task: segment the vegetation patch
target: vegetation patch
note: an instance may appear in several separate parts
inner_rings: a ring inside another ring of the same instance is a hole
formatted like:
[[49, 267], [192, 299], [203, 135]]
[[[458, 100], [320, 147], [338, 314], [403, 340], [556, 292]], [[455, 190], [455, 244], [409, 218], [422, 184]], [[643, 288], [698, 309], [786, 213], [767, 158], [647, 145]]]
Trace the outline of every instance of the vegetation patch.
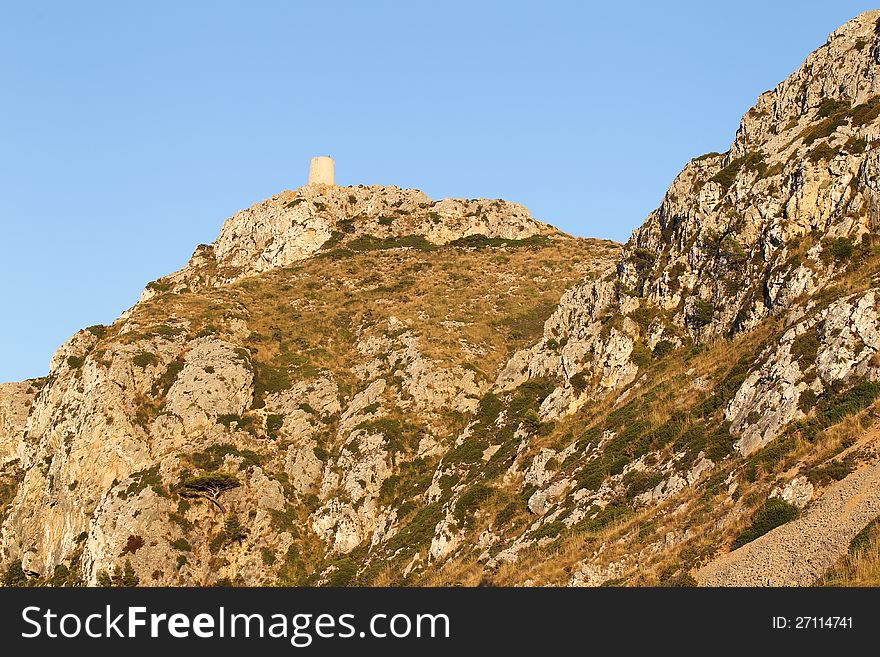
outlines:
[[797, 507], [778, 497], [769, 499], [753, 516], [750, 527], [737, 536], [732, 546], [734, 550], [756, 539], [774, 529], [798, 517], [799, 511]]

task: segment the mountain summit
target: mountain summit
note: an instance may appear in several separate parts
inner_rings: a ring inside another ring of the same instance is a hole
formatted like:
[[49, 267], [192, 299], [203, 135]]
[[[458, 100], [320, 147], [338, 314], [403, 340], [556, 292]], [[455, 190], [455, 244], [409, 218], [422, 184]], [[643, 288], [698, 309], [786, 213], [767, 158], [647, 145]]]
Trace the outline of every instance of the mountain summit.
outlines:
[[0, 551], [7, 584], [274, 585], [679, 585], [852, 584], [878, 570], [876, 551], [880, 510], [880, 434], [874, 402], [880, 397], [880, 266], [877, 139], [880, 126], [880, 11], [851, 20], [744, 116], [729, 151], [698, 156], [676, 177], [664, 198], [626, 245], [572, 238], [532, 218], [523, 206], [500, 200], [432, 200], [416, 189], [335, 186], [330, 163], [319, 161], [310, 185], [280, 194], [229, 217], [214, 244], [200, 246], [184, 269], [149, 284], [138, 303], [113, 324], [80, 330], [55, 353], [46, 378], [0, 386]]

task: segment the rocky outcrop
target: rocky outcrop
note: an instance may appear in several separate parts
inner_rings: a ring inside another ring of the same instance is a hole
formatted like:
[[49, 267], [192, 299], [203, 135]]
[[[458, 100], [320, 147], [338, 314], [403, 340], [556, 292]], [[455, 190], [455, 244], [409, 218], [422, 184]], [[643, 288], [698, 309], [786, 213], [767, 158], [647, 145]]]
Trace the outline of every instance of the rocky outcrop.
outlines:
[[19, 458], [18, 448], [23, 439], [28, 415], [35, 396], [42, 381], [23, 381], [25, 382], [0, 384], [0, 466], [11, 460]]
[[877, 291], [873, 290], [836, 300], [827, 307], [808, 306], [807, 315], [784, 333], [762, 365], [749, 374], [726, 409], [726, 417], [731, 423], [731, 431], [739, 437], [737, 447], [741, 453], [748, 455], [774, 439], [789, 422], [806, 416], [812, 409], [820, 395], [837, 387], [866, 378], [873, 380], [880, 378], [880, 362], [875, 356], [880, 348], [880, 320]]
[[418, 190], [387, 186], [365, 186], [339, 187], [323, 185], [308, 185], [293, 191], [285, 191], [236, 214], [225, 221], [216, 242], [198, 248], [185, 268], [148, 285], [141, 296], [141, 302], [161, 293], [191, 291], [207, 286], [228, 283], [240, 278], [287, 266], [324, 250], [343, 247], [353, 241], [356, 248], [370, 248], [371, 241], [400, 240], [400, 246], [410, 245], [420, 248], [424, 243], [441, 245], [472, 236], [510, 240], [520, 240], [536, 236], [561, 235], [555, 229], [532, 218], [527, 209], [518, 204], [502, 200], [476, 199], [446, 199], [434, 201]]

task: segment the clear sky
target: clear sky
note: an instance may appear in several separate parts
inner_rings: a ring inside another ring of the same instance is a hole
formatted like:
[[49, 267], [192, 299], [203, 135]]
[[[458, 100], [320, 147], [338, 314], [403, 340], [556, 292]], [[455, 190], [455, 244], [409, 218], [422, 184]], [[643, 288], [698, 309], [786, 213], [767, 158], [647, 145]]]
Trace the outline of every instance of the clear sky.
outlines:
[[136, 300], [145, 283], [183, 266], [197, 244], [212, 242], [226, 216], [282, 190], [304, 184], [311, 155], [330, 154], [336, 159], [337, 184], [393, 184], [421, 189], [434, 198], [453, 196], [503, 198], [524, 203], [536, 217], [577, 235], [625, 240], [660, 200], [671, 179], [692, 156], [727, 149], [741, 117], [760, 93], [782, 80], [839, 25], [873, 5], [852, 0], [751, 0], [735, 2], [481, 2], [477, 1], [193, 2], [33, 2], [1, 0], [0, 11], [0, 382], [46, 374], [51, 353], [79, 327], [111, 322]]

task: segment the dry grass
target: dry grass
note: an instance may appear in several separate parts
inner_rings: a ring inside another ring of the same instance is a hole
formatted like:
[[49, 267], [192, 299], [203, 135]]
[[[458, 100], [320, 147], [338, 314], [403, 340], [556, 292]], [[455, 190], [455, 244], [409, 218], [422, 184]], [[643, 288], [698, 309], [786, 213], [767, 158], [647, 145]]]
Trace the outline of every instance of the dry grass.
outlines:
[[816, 585], [822, 586], [855, 587], [873, 587], [880, 586], [880, 523], [876, 520], [864, 530], [862, 535], [854, 540], [848, 554], [839, 561]]

